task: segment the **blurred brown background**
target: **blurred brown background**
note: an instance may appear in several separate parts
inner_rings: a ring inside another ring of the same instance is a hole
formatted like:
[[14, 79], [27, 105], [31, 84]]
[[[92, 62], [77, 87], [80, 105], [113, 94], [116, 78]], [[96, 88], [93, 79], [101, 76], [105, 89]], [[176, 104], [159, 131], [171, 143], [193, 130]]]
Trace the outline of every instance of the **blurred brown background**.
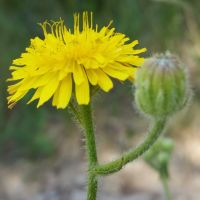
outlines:
[[[115, 20], [113, 24], [119, 32], [123, 32], [132, 39], [139, 39], [141, 47], [147, 47], [149, 52], [144, 56], [150, 56], [154, 53], [161, 52], [168, 50], [180, 56], [189, 69], [191, 86], [195, 92], [190, 107], [172, 119], [166, 133], [176, 142], [170, 166], [170, 187], [175, 200], [200, 200], [200, 109], [199, 105], [200, 93], [200, 19], [199, 15], [200, 9], [200, 0], [44, 0], [40, 1], [18, 0], [0, 0], [0, 131], [0, 200], [85, 200], [86, 170], [86, 164], [83, 134], [76, 126], [66, 110], [55, 110], [49, 103], [39, 109], [35, 109], [35, 104], [25, 106], [26, 98], [22, 101], [12, 110], [7, 110], [6, 99], [6, 80], [9, 76], [8, 68], [14, 58], [19, 57], [21, 52], [29, 45], [30, 38], [37, 36], [42, 36], [42, 32], [37, 23], [47, 20], [56, 20], [62, 17], [68, 26], [72, 26], [73, 20], [72, 13], [86, 10], [94, 12], [95, 22], [101, 25], [107, 25], [111, 19]], [[95, 117], [97, 133], [98, 152], [100, 161], [105, 162], [119, 156], [124, 151], [142, 141], [149, 124], [133, 107], [133, 89], [130, 83], [120, 84], [116, 82], [115, 87], [109, 94], [99, 94], [95, 101]], [[106, 200], [157, 200], [164, 199], [161, 185], [158, 174], [154, 171], [141, 158], [127, 166], [120, 172], [114, 175], [101, 179], [100, 184], [99, 199]]]

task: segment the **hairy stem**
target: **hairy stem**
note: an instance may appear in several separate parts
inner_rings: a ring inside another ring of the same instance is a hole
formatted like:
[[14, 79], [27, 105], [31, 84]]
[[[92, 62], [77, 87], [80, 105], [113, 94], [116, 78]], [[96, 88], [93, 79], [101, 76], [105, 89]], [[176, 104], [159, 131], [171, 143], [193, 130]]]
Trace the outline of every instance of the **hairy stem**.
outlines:
[[102, 165], [98, 165], [94, 166], [93, 170], [93, 174], [94, 173], [98, 175], [108, 175], [118, 171], [124, 166], [128, 163], [134, 160], [140, 156], [150, 148], [155, 142], [158, 138], [162, 132], [164, 128], [166, 123], [166, 119], [164, 118], [160, 118], [158, 119], [154, 119], [152, 128], [150, 130], [145, 140], [139, 146], [134, 149], [132, 149], [129, 151], [125, 153], [118, 159]]
[[71, 102], [69, 103], [69, 107], [71, 111], [74, 115], [75, 119], [80, 123], [81, 126], [82, 122], [81, 117], [79, 112], [75, 105]]
[[94, 132], [94, 128], [93, 124], [92, 117], [91, 105], [89, 104], [90, 105], [85, 105], [80, 107], [81, 118], [82, 120], [82, 124], [84, 128], [85, 132], [86, 144], [86, 148], [88, 160], [88, 173], [87, 192], [87, 200], [96, 200], [97, 193], [98, 181], [96, 176], [97, 175], [93, 173], [91, 169], [97, 165], [98, 163], [96, 149], [96, 145]]

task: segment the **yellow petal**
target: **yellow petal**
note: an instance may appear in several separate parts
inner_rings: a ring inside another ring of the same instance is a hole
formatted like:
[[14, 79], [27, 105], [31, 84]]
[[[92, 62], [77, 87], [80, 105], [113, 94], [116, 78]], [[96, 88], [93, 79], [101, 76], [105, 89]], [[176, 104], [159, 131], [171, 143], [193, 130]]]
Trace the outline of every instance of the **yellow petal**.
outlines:
[[79, 85], [75, 84], [75, 86], [76, 98], [79, 105], [83, 105], [81, 104], [87, 105], [89, 103], [90, 97], [89, 84], [87, 79], [85, 79], [85, 81], [81, 84]]
[[18, 91], [31, 90], [29, 89], [33, 88], [33, 84], [40, 80], [38, 77], [30, 77], [26, 79], [24, 79], [21, 81], [21, 85], [18, 89]]
[[52, 78], [57, 77], [57, 74], [55, 73], [46, 73], [46, 74], [38, 76], [37, 77], [37, 81], [36, 81], [32, 84], [32, 88], [36, 88], [40, 87], [49, 83], [49, 80], [54, 79]]
[[11, 103], [16, 102], [25, 96], [28, 91], [17, 91], [15, 94], [9, 97], [8, 98], [8, 104], [13, 104]]
[[19, 82], [13, 85], [8, 86], [8, 89], [7, 90], [9, 94], [14, 94], [18, 89], [21, 85], [22, 81]]
[[91, 69], [92, 70], [88, 70], [86, 71], [88, 79], [89, 79], [89, 81], [92, 85], [96, 85], [98, 80], [98, 78], [95, 72]]
[[98, 63], [103, 64], [107, 61], [106, 60], [101, 54], [96, 54], [94, 58], [95, 58], [95, 59]]
[[133, 54], [139, 54], [147, 51], [147, 49], [146, 48], [142, 48], [142, 49], [133, 50]]
[[102, 70], [98, 69], [96, 70], [95, 70], [98, 76], [98, 85], [106, 92], [107, 92], [111, 89], [113, 88], [113, 84], [111, 80]]
[[58, 80], [58, 76], [56, 75], [55, 74], [54, 78], [51, 79], [48, 83], [48, 84], [43, 87], [41, 93], [39, 101], [37, 107], [41, 106], [43, 104], [50, 99], [56, 90], [58, 86], [59, 82]]
[[112, 77], [123, 81], [127, 79], [130, 75], [130, 74], [125, 71], [122, 71], [114, 69], [110, 67], [106, 67], [102, 69], [105, 73]]
[[75, 84], [80, 85], [85, 79], [85, 72], [82, 66], [75, 63], [73, 65], [73, 76], [75, 83]]
[[116, 60], [122, 63], [128, 63], [135, 66], [139, 67], [140, 66], [144, 63], [144, 58], [140, 58], [139, 56], [132, 56], [128, 57], [122, 57]]
[[59, 86], [54, 95], [53, 101], [53, 105], [57, 107], [58, 108], [65, 108], [68, 104], [70, 100], [72, 92], [72, 81], [71, 74], [70, 74], [62, 80], [59, 85]]
[[27, 71], [22, 68], [13, 66], [12, 67], [11, 65], [10, 70], [15, 70], [11, 73], [12, 75], [11, 81], [12, 79], [15, 80], [19, 80], [24, 78], [25, 76], [26, 78], [27, 73], [28, 75]]
[[125, 47], [129, 47], [132, 48], [138, 44], [139, 44], [139, 41], [137, 40], [135, 40], [129, 44], [126, 44]]
[[40, 97], [41, 92], [43, 88], [44, 87], [41, 87], [37, 89], [33, 96], [29, 101], [27, 104], [29, 104]]

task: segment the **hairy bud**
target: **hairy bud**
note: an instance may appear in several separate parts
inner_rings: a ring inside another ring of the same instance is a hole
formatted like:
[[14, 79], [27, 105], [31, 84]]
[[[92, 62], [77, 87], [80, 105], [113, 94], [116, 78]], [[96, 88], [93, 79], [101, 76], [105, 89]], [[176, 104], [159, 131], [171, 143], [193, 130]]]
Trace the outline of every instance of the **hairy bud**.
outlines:
[[151, 58], [146, 59], [144, 64], [137, 72], [135, 83], [136, 85], [136, 91], [135, 95], [136, 103], [138, 107], [142, 112], [154, 117], [158, 117], [169, 116], [176, 112], [180, 110], [185, 106], [189, 99], [190, 95], [190, 91], [188, 85], [187, 73], [184, 66], [177, 57], [169, 53], [165, 53], [167, 54], [156, 55]]

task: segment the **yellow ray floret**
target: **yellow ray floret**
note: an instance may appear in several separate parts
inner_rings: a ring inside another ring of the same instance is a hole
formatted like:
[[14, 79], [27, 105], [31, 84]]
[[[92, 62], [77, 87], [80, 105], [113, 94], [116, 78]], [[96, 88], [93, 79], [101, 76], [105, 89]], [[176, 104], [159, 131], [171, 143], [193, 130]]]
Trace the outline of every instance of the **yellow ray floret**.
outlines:
[[113, 86], [112, 78], [124, 81], [129, 78], [133, 78], [136, 70], [145, 60], [137, 55], [147, 50], [145, 48], [139, 49], [133, 49], [138, 44], [138, 40], [128, 43], [129, 39], [123, 33], [116, 33], [114, 28], [110, 28], [110, 25], [102, 27], [99, 31], [97, 25], [93, 29], [92, 14], [89, 17], [87, 12], [84, 12], [82, 18], [82, 27], [80, 29], [79, 14], [74, 14], [74, 30], [72, 31], [65, 26], [62, 20], [50, 23], [46, 22], [40, 24], [43, 30], [44, 36], [44, 40], [37, 37], [31, 40], [30, 47], [26, 48], [25, 52], [21, 54], [21, 57], [13, 61], [13, 65], [9, 68], [12, 72], [12, 77], [8, 80], [15, 82], [7, 88], [10, 96], [8, 98], [9, 107], [11, 107], [32, 89], [36, 91], [28, 103], [38, 99], [38, 107], [43, 104], [53, 97], [52, 104], [58, 108], [66, 108], [74, 91], [78, 104], [88, 104], [90, 101], [90, 85], [95, 86], [99, 86], [103, 91], [108, 92]]

